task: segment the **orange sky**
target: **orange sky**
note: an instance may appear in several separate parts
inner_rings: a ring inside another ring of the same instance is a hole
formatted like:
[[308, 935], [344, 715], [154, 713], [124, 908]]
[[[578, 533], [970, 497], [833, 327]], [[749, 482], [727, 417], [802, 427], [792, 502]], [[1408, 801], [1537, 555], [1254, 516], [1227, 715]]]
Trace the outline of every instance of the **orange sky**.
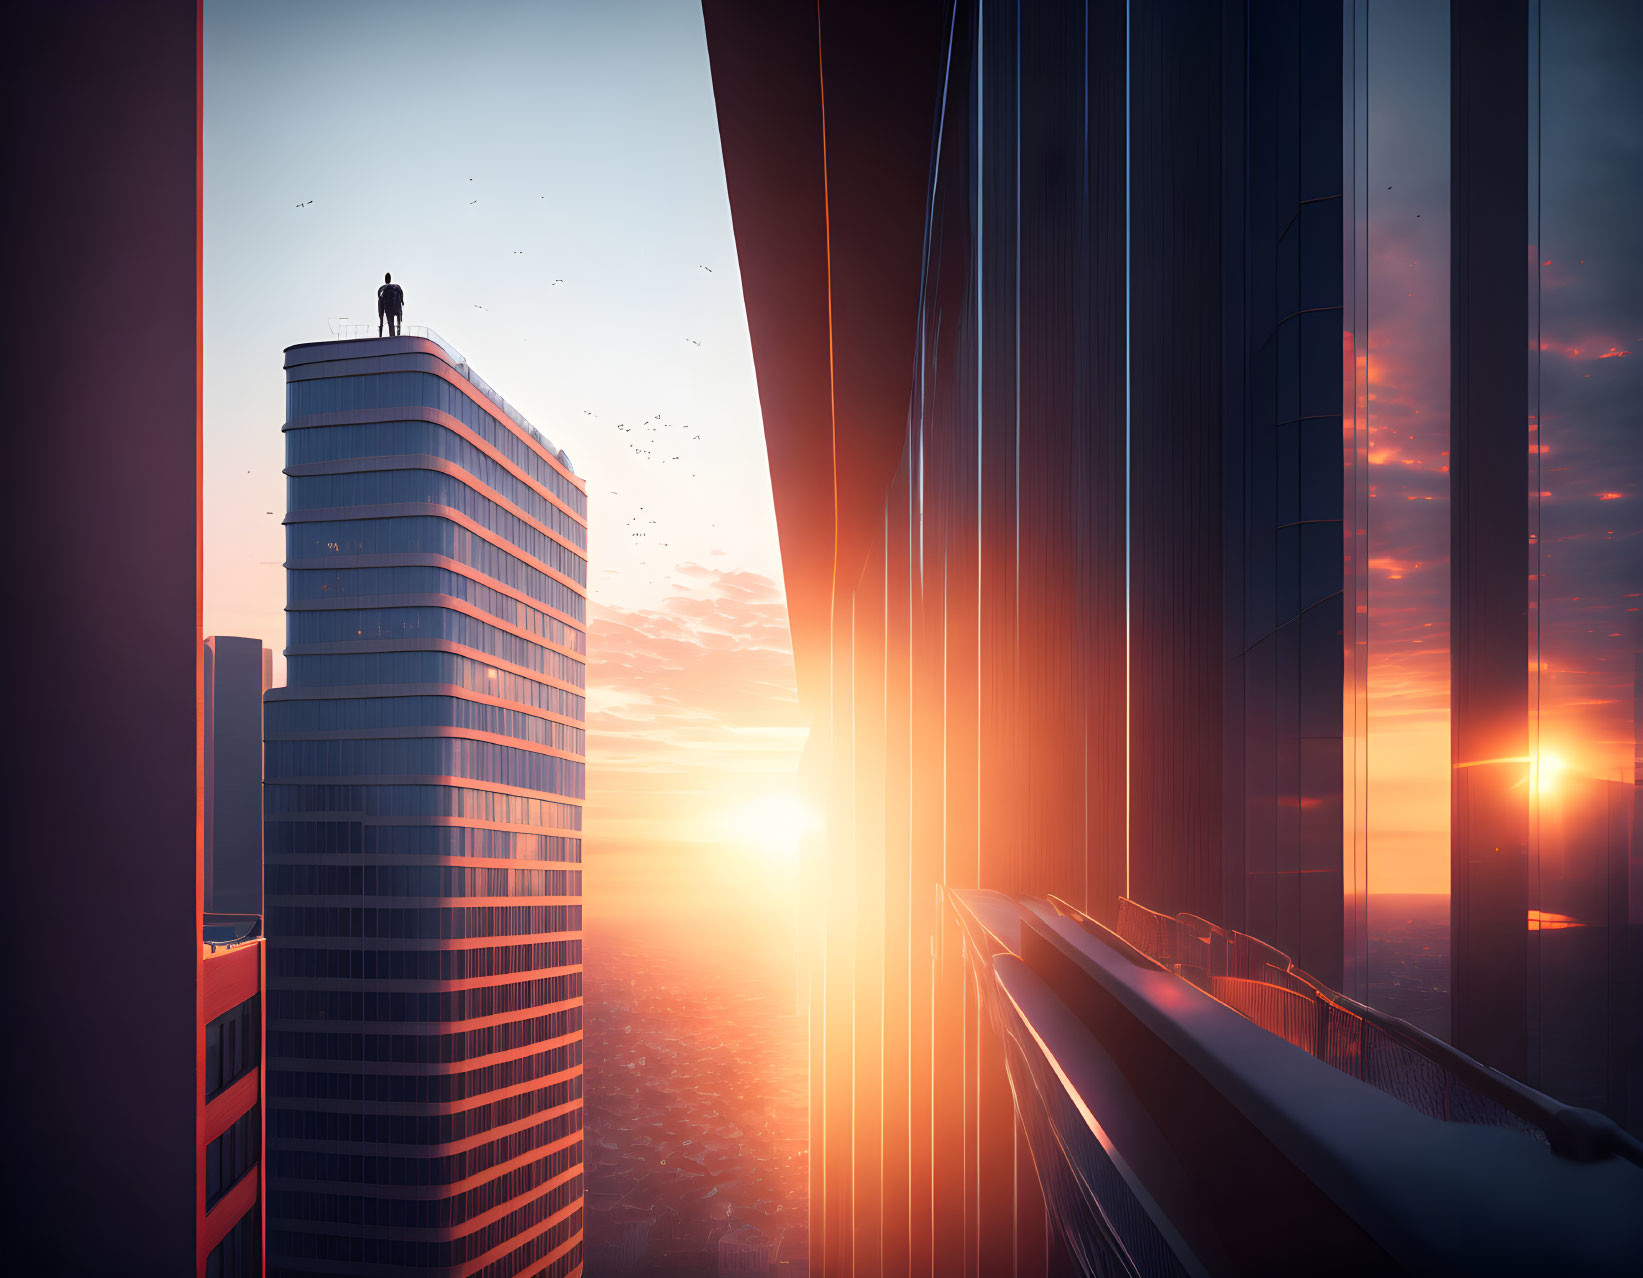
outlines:
[[[1369, 225], [1367, 379], [1368, 465], [1368, 871], [1370, 892], [1449, 892], [1450, 499], [1449, 494], [1449, 249], [1447, 129], [1415, 127], [1403, 115], [1408, 94], [1378, 95], [1373, 63], [1370, 88]], [[1382, 35], [1406, 44], [1403, 56], [1425, 68], [1420, 78], [1430, 89], [1447, 84], [1447, 54], [1443, 31], [1423, 32], [1417, 29]]]
[[757, 573], [686, 563], [674, 572], [675, 589], [655, 607], [629, 609], [593, 604], [589, 640], [588, 797], [586, 807], [588, 909], [595, 916], [688, 917], [701, 927], [734, 926], [741, 911], [767, 916], [793, 909], [797, 875], [787, 831], [769, 820], [771, 796], [790, 795], [806, 731], [799, 711], [783, 593], [778, 582]]

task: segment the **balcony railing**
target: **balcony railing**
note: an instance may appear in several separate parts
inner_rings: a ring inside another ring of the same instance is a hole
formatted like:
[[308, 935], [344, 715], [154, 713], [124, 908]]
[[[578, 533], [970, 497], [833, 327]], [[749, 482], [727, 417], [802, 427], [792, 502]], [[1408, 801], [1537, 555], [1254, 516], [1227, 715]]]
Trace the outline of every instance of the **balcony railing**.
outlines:
[[[1643, 1249], [1643, 1170], [1620, 1140], [1603, 1150], [1586, 1141], [1606, 1120], [1561, 1106], [1370, 1009], [1339, 999], [1359, 1037], [1323, 1034], [1300, 1013], [1338, 1000], [1261, 941], [1128, 905], [1120, 934], [1065, 903], [956, 888], [943, 893], [962, 932], [963, 974], [943, 962], [935, 975], [965, 1004], [965, 1060], [946, 1066], [966, 1122], [985, 1124], [1008, 1103], [1030, 1150], [1052, 1225], [1084, 1273], [1128, 1278], [1333, 1273], [1606, 1275], [1632, 1272]], [[1414, 1099], [1374, 1079], [1377, 1034], [1383, 1034], [1434, 1074], [1447, 1077], [1448, 1110], [1432, 1113], [1431, 1088]], [[1007, 1248], [1019, 1223], [1006, 1212], [980, 1212], [976, 1246]], [[1479, 1118], [1455, 1100], [1464, 1090], [1511, 1116]], [[1368, 1055], [1371, 1078], [1345, 1065]], [[1008, 1133], [978, 1135], [983, 1149]], [[1218, 975], [1226, 1000], [1208, 993]]]
[[[1222, 928], [1195, 915], [1163, 915], [1126, 898], [1120, 901], [1117, 932], [1122, 939], [1162, 967], [1183, 978], [1263, 1028], [1432, 1118], [1516, 1129], [1548, 1142], [1557, 1153], [1583, 1161], [1615, 1154], [1643, 1166], [1643, 1145], [1608, 1119], [1592, 1111], [1566, 1106], [1483, 1064], [1408, 1023], [1360, 1003], [1324, 985], [1293, 964], [1287, 954], [1251, 936]], [[1051, 897], [1056, 909], [1069, 917], [1085, 918], [1076, 908]]]
[[263, 918], [257, 914], [239, 914], [205, 913], [202, 918], [202, 944], [208, 954], [214, 954], [262, 938]]

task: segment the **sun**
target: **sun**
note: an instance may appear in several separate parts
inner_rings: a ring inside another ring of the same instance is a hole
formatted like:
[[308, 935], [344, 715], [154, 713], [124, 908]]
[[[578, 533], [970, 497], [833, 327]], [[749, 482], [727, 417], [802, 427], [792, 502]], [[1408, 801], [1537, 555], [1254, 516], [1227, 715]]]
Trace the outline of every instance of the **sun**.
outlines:
[[730, 823], [733, 836], [747, 846], [784, 865], [796, 865], [799, 859], [803, 838], [821, 827], [820, 817], [805, 799], [787, 790], [759, 796], [751, 800], [733, 814]]
[[1554, 793], [1557, 787], [1559, 774], [1565, 770], [1567, 765], [1561, 757], [1555, 754], [1542, 751], [1538, 757], [1538, 765], [1533, 769], [1536, 774], [1536, 795], [1540, 798], [1545, 798]]

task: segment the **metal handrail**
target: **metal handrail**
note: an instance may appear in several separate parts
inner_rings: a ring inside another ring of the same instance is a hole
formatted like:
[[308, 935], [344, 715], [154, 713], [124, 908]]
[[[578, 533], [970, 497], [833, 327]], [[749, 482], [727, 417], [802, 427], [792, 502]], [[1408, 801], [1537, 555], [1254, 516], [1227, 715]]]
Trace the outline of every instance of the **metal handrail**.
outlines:
[[[1223, 937], [1227, 949], [1238, 948], [1237, 937], [1252, 942], [1269, 956], [1273, 971], [1305, 986], [1319, 1005], [1333, 1008], [1372, 1026], [1398, 1046], [1420, 1057], [1452, 1080], [1543, 1134], [1554, 1153], [1578, 1161], [1594, 1161], [1612, 1153], [1643, 1167], [1643, 1144], [1607, 1117], [1595, 1111], [1564, 1104], [1488, 1066], [1408, 1022], [1357, 1001], [1321, 983], [1293, 963], [1286, 954], [1246, 934], [1230, 932], [1197, 916], [1172, 916], [1159, 913], [1123, 897], [1120, 902], [1163, 923], [1192, 927], [1195, 937], [1204, 925], [1211, 929], [1207, 944], [1213, 954], [1215, 935]], [[1161, 969], [1182, 977], [1172, 956], [1168, 963], [1132, 938], [1111, 931], [1073, 905], [1053, 895], [1047, 901], [1058, 912], [1088, 930], [1100, 929], [1100, 934], [1117, 935]], [[1358, 1069], [1347, 1069], [1325, 1050], [1324, 1036], [1320, 1031], [1312, 1047], [1295, 1044], [1338, 1069], [1376, 1086], [1375, 1080], [1363, 1077], [1361, 1051], [1357, 1055]], [[1295, 993], [1294, 986], [1272, 981], [1273, 987]], [[1235, 1004], [1217, 999], [1249, 1019], [1254, 1019]], [[1286, 966], [1279, 968], [1274, 960], [1281, 958]]]
[[[248, 942], [263, 938], [263, 916], [259, 914], [241, 913], [207, 913], [202, 914], [201, 924], [202, 942], [213, 954], [220, 948], [231, 949]], [[204, 938], [204, 928], [231, 926], [240, 923], [247, 924], [246, 930], [224, 940], [214, 941]]]

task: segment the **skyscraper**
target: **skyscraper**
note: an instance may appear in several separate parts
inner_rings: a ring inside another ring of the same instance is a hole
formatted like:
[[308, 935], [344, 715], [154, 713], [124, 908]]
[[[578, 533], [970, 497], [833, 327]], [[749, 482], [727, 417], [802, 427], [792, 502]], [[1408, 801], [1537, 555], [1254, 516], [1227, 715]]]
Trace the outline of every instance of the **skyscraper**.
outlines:
[[267, 700], [267, 801], [269, 1253], [273, 1272], [379, 1273], [390, 1267], [507, 1278], [518, 1273], [563, 1278], [580, 1272], [582, 1251], [581, 806], [584, 790], [586, 492], [567, 459], [432, 333], [291, 346], [286, 353], [288, 681]]
[[204, 756], [205, 908], [207, 912], [260, 914], [262, 906], [262, 803], [263, 695], [271, 685], [271, 652], [256, 639], [209, 635], [204, 644]]
[[[819, 940], [812, 969], [812, 1264], [824, 1275], [1098, 1272], [1306, 1272], [1331, 1250], [1300, 1234], [1285, 1259], [1282, 1215], [1256, 1202], [1214, 1225], [1201, 1200], [1138, 1206], [1124, 1185], [1165, 1193], [1139, 1166], [1253, 1166], [1272, 1150], [1212, 1148], [1171, 1087], [1251, 1033], [1227, 1012], [1247, 1009], [1294, 1067], [1343, 1097], [1313, 1121], [1391, 1110], [1371, 1091], [1382, 1021], [1370, 998], [1367, 902], [1377, 873], [1453, 894], [1455, 1047], [1411, 1035], [1391, 1056], [1441, 1082], [1407, 1155], [1480, 1159], [1477, 1126], [1514, 1128], [1515, 1194], [1553, 1206], [1587, 1154], [1617, 1192], [1636, 1193], [1643, 1146], [1575, 1105], [1629, 1119], [1639, 1071], [1635, 730], [1628, 699], [1637, 632], [1636, 402], [1619, 297], [1636, 248], [1605, 208], [1636, 147], [1583, 129], [1580, 102], [1601, 63], [1618, 98], [1638, 46], [1635, 6], [1187, 0], [784, 6], [705, 2], [706, 29], [779, 525], [799, 687], [814, 724], [806, 764], [829, 823], [810, 860]], [[1165, 1008], [1229, 1028], [1191, 1067], [1119, 1022], [1131, 965]], [[1459, 1204], [1445, 1223], [1407, 1201], [1387, 1216], [1428, 1236], [1371, 1236], [1398, 1263], [1444, 1269], [1433, 1242], [1487, 1232], [1490, 1213]], [[1548, 1255], [1585, 1236], [1612, 1258], [1631, 1242], [1555, 1209], [1530, 1234]], [[1262, 1221], [1244, 1268], [1178, 1231], [1235, 1232]], [[1379, 1190], [1330, 1204], [1358, 1227], [1392, 1198]], [[1486, 1065], [1516, 1077], [1487, 1118], [1468, 1098], [1503, 1083]], [[1142, 1217], [1174, 1242], [1111, 1236]], [[1573, 270], [1600, 243], [1619, 274]]]

